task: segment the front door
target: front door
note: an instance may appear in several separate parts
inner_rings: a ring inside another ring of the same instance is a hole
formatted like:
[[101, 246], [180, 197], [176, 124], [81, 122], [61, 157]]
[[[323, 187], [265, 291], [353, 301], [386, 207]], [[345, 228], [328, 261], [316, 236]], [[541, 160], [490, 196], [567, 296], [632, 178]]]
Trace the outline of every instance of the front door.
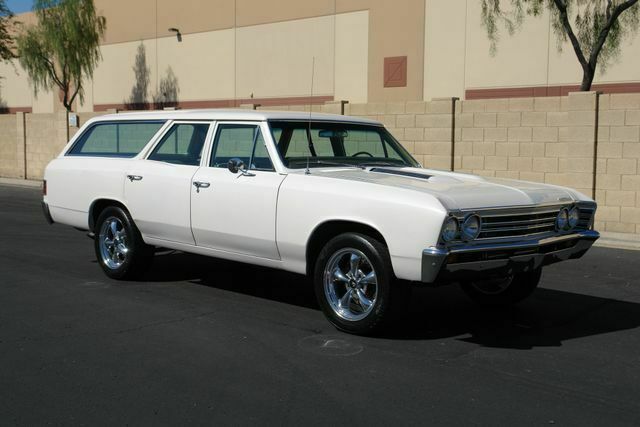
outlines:
[[209, 128], [209, 123], [185, 123], [174, 123], [146, 159], [134, 161], [125, 179], [125, 198], [133, 219], [143, 235], [153, 238], [191, 245], [195, 244], [190, 225], [190, 218], [192, 178], [200, 166], [200, 158]]
[[[222, 123], [218, 125], [210, 159], [207, 166], [199, 169], [193, 177], [191, 219], [196, 245], [224, 251], [272, 259], [280, 259], [276, 243], [276, 210], [278, 191], [285, 176], [276, 172], [270, 159], [259, 123]], [[230, 171], [227, 166], [230, 159], [240, 159], [247, 169], [235, 173]]]

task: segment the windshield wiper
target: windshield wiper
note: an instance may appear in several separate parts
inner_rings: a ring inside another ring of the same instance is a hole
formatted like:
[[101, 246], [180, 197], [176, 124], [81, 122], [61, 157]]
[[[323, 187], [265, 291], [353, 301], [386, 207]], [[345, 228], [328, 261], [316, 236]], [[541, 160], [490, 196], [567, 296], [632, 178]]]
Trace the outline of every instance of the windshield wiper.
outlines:
[[332, 166], [339, 166], [356, 168], [361, 169], [365, 169], [365, 167], [361, 165], [347, 163], [337, 162], [328, 161], [317, 159], [310, 160], [308, 162], [308, 164], [315, 164], [320, 165], [320, 164]]
[[365, 166], [381, 166], [400, 167], [407, 167], [410, 165], [403, 164], [399, 164], [395, 162], [379, 161], [373, 161], [371, 162], [365, 162], [360, 164], [360, 165]]

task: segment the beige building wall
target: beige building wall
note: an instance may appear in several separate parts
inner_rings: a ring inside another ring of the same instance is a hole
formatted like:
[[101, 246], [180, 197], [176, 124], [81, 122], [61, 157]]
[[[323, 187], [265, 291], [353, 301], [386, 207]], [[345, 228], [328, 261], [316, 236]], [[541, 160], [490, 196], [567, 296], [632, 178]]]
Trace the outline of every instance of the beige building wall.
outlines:
[[0, 75], [2, 78], [0, 81], [0, 108], [7, 106], [14, 107], [30, 107], [32, 101], [31, 90], [27, 80], [24, 76], [24, 71], [16, 64], [0, 62]]
[[[424, 75], [425, 81], [424, 100], [450, 95], [465, 98], [465, 90], [484, 89], [495, 89], [579, 85], [582, 78], [582, 72], [572, 47], [569, 43], [564, 43], [561, 53], [557, 48], [557, 39], [550, 25], [550, 16], [546, 10], [537, 18], [527, 17], [520, 30], [511, 36], [503, 28], [495, 55], [490, 55], [490, 44], [481, 21], [481, 2], [471, 0], [426, 0], [425, 59]], [[640, 33], [623, 43], [619, 60], [608, 68], [605, 73], [598, 72], [594, 80], [595, 84], [640, 82], [640, 57], [637, 53], [640, 48]]]
[[155, 91], [157, 79], [165, 78], [170, 67], [177, 77], [180, 91], [178, 99], [193, 100], [202, 100], [224, 98], [230, 98], [234, 96], [234, 33], [232, 29], [211, 32], [197, 33], [182, 36], [182, 43], [177, 41], [175, 36], [157, 39], [158, 59], [158, 70], [159, 74], [152, 77], [151, 89]]
[[252, 95], [256, 98], [305, 97], [311, 96], [311, 65], [315, 56], [315, 64], [313, 96], [333, 96], [337, 99], [352, 99], [358, 102], [367, 101], [367, 80], [361, 77], [368, 74], [368, 11], [326, 16], [182, 35], [182, 41], [178, 42], [175, 35], [155, 39], [102, 45], [103, 60], [96, 70], [91, 90], [87, 90], [96, 105], [107, 106], [126, 103], [135, 84], [133, 69], [138, 48], [141, 43], [145, 46], [146, 60], [149, 71], [149, 102], [156, 91], [159, 79], [165, 77], [169, 66], [177, 77], [180, 101], [200, 101], [246, 99]]
[[364, 10], [359, 12], [336, 14], [335, 33], [334, 93], [335, 99], [340, 100], [348, 100], [352, 102], [365, 102], [368, 98], [368, 80], [361, 76], [368, 76], [369, 26], [369, 12]]
[[[222, 0], [208, 1], [186, 0], [179, 2], [171, 0], [95, 0], [98, 11], [107, 18], [107, 29], [102, 47], [103, 60], [96, 71], [94, 81], [86, 84], [86, 99], [76, 104], [76, 110], [84, 112], [122, 106], [128, 99], [134, 84], [133, 68], [137, 46], [144, 42], [150, 72], [149, 99], [170, 66], [179, 83], [179, 100], [186, 107], [225, 106], [245, 102], [252, 92], [258, 103], [271, 99], [271, 103], [306, 102], [311, 90], [311, 58], [316, 57], [314, 85], [315, 102], [344, 99], [355, 102], [411, 101], [456, 96], [461, 98], [483, 96], [527, 96], [520, 89], [534, 91], [536, 96], [560, 94], [560, 88], [578, 84], [582, 76], [574, 53], [568, 43], [561, 54], [556, 51], [556, 39], [550, 27], [548, 14], [526, 20], [521, 30], [512, 37], [503, 31], [496, 55], [491, 57], [485, 30], [481, 24], [481, 2], [473, 0]], [[25, 74], [16, 66], [1, 64], [0, 75], [4, 76], [0, 95], [10, 109], [31, 109], [35, 112], [55, 112], [61, 109], [57, 94], [49, 93], [34, 98]], [[620, 87], [640, 91], [640, 37], [639, 33], [635, 39], [624, 43], [620, 61], [596, 77], [596, 83], [624, 84]], [[385, 57], [407, 57], [406, 86], [385, 88], [384, 65]], [[33, 23], [35, 16], [30, 13], [18, 16], [23, 23]], [[172, 28], [180, 28], [183, 42], [178, 42]], [[559, 89], [547, 94], [547, 86]]]
[[252, 92], [258, 98], [266, 97], [311, 96], [312, 63], [315, 58], [313, 95], [332, 95], [334, 90], [335, 16], [320, 17], [241, 27], [236, 30], [237, 40], [237, 98], [248, 98]]
[[[465, 82], [466, 12], [467, 14], [466, 1], [436, 0], [426, 0], [425, 13], [425, 23], [424, 42], [425, 46], [424, 63], [424, 99], [427, 100], [436, 98], [456, 96], [461, 97], [464, 92]], [[442, 19], [448, 16], [456, 19]]]
[[[169, 0], [95, 0], [98, 12], [107, 18], [107, 29], [102, 48], [103, 60], [96, 71], [93, 82], [86, 82], [84, 102], [77, 102], [76, 111], [87, 111], [122, 106], [129, 97], [134, 82], [133, 67], [137, 46], [145, 43], [150, 82], [150, 98], [170, 66], [177, 77], [180, 91], [179, 100], [190, 106], [215, 106], [232, 105], [235, 99], [246, 100], [253, 92], [254, 98], [285, 99], [300, 97], [303, 102], [311, 93], [311, 61], [315, 56], [314, 95], [326, 99], [346, 99], [352, 102], [421, 99], [423, 92], [424, 42], [424, 20], [425, 0], [328, 0], [310, 1], [288, 0], [220, 0], [205, 2], [192, 0], [180, 2]], [[407, 86], [384, 88], [384, 61], [386, 57], [407, 56]], [[36, 106], [22, 94], [19, 101], [36, 111], [53, 112], [59, 109], [57, 99], [38, 100]], [[22, 75], [15, 91], [21, 94], [25, 93], [26, 79]], [[174, 34], [168, 28], [179, 28], [182, 35], [182, 42], [178, 43]], [[22, 14], [18, 18], [31, 24], [34, 14]], [[42, 108], [50, 101], [55, 107]]]
[[474, 1], [467, 1], [467, 21], [465, 63], [465, 88], [546, 85], [547, 81], [549, 40], [549, 20], [546, 14], [537, 19], [525, 19], [520, 32], [511, 37], [503, 30], [495, 56], [490, 56], [490, 44], [484, 28], [481, 24], [481, 3]]

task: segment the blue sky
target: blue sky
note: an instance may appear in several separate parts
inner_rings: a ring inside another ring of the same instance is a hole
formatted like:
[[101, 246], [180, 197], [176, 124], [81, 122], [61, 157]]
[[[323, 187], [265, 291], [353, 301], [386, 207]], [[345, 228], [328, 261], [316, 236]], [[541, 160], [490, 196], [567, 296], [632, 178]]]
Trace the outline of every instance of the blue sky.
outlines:
[[33, 4], [33, 0], [6, 0], [6, 4], [11, 11], [15, 13], [20, 13], [25, 12], [31, 10]]

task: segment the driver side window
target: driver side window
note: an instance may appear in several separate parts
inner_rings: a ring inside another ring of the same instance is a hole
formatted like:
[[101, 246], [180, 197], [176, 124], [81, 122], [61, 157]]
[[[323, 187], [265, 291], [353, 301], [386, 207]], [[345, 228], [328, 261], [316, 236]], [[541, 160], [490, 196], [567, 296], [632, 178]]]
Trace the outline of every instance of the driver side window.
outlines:
[[237, 158], [243, 161], [247, 168], [253, 170], [270, 171], [274, 170], [273, 166], [267, 151], [266, 144], [259, 126], [255, 125], [233, 124], [220, 124], [216, 135], [213, 155], [210, 164], [211, 167], [226, 168], [230, 159]]

